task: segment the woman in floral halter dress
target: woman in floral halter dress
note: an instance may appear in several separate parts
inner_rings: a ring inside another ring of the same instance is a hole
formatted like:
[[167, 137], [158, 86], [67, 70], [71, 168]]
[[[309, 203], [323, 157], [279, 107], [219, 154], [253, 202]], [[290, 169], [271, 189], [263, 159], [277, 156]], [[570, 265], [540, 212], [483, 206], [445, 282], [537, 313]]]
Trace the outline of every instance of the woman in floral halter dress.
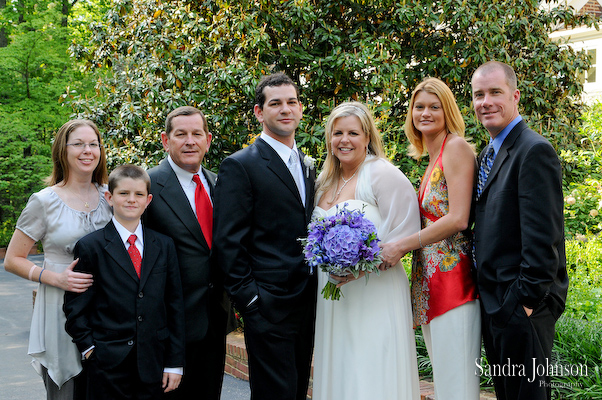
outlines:
[[415, 234], [383, 247], [385, 262], [392, 263], [408, 252], [414, 250], [411, 290], [414, 322], [415, 327], [421, 326], [433, 368], [435, 396], [438, 400], [459, 399], [466, 400], [479, 398], [479, 378], [476, 372], [475, 360], [480, 356], [480, 310], [472, 272], [471, 249], [471, 235], [468, 228], [476, 162], [473, 149], [463, 137], [465, 125], [453, 95], [445, 83], [435, 78], [427, 78], [417, 86], [412, 96], [404, 130], [411, 143], [409, 154], [418, 159], [428, 152], [429, 163], [419, 189], [419, 203], [421, 214], [421, 230]]

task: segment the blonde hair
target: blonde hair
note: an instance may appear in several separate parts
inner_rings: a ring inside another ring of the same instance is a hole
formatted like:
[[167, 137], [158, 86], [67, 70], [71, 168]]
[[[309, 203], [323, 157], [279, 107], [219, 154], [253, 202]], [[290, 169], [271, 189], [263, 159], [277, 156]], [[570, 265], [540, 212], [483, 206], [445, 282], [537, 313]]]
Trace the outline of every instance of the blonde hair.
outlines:
[[365, 105], [359, 102], [345, 102], [334, 108], [328, 118], [325, 129], [325, 137], [327, 154], [322, 171], [316, 183], [317, 186], [316, 193], [325, 193], [337, 182], [340, 177], [341, 171], [340, 161], [333, 154], [332, 146], [331, 142], [335, 123], [337, 119], [350, 116], [356, 116], [360, 121], [363, 131], [369, 139], [367, 153], [383, 159], [385, 155], [383, 148], [382, 138], [375, 124], [374, 119], [371, 113]]
[[52, 158], [53, 170], [51, 176], [44, 180], [50, 187], [62, 181], [67, 184], [69, 177], [69, 166], [67, 156], [67, 144], [70, 134], [80, 127], [85, 126], [92, 128], [96, 135], [100, 146], [100, 152], [99, 163], [93, 172], [92, 179], [92, 183], [105, 184], [108, 182], [108, 177], [105, 151], [100, 133], [96, 125], [92, 121], [83, 119], [71, 120], [62, 125], [56, 134], [52, 147]]
[[413, 125], [413, 109], [416, 97], [421, 92], [431, 93], [437, 96], [441, 102], [444, 113], [446, 128], [448, 132], [453, 133], [461, 137], [465, 136], [465, 124], [453, 94], [447, 85], [438, 78], [428, 77], [421, 82], [414, 90], [412, 94], [406, 117], [405, 126], [405, 133], [410, 143], [408, 150], [408, 154], [415, 159], [420, 159], [425, 153], [423, 142], [422, 133]]

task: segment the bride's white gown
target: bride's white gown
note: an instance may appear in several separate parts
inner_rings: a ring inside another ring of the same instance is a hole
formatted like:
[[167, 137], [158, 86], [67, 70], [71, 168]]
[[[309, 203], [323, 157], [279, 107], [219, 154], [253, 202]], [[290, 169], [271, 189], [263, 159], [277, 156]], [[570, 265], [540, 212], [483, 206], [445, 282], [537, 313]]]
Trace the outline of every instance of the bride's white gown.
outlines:
[[[408, 278], [401, 264], [377, 275], [370, 274], [368, 284], [364, 277], [342, 286], [343, 297], [338, 301], [325, 300], [320, 292], [328, 280], [327, 273], [319, 271], [313, 383], [313, 398], [319, 400], [406, 400], [420, 398], [415, 341], [412, 321]], [[389, 242], [417, 232], [420, 227], [417, 199], [412, 185], [398, 169], [385, 161], [373, 159], [364, 163], [358, 179], [356, 199], [345, 201], [350, 209], [363, 209], [367, 218], [374, 223], [383, 242]], [[326, 210], [316, 207], [313, 215], [320, 217], [336, 214], [336, 206]]]

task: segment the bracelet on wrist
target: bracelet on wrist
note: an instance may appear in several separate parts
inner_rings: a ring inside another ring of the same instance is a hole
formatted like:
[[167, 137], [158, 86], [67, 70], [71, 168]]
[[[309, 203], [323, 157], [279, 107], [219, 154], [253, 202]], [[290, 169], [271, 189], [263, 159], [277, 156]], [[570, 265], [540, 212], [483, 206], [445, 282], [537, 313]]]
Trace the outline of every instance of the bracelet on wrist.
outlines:
[[421, 231], [419, 231], [418, 237], [420, 248], [424, 248], [424, 247], [421, 241]]
[[38, 282], [41, 283], [41, 278], [43, 271], [44, 273], [45, 268], [42, 268], [42, 269], [39, 276]]
[[29, 271], [28, 278], [28, 280], [32, 281], [33, 279], [33, 273], [34, 269], [38, 266], [34, 264], [35, 265], [32, 265]]

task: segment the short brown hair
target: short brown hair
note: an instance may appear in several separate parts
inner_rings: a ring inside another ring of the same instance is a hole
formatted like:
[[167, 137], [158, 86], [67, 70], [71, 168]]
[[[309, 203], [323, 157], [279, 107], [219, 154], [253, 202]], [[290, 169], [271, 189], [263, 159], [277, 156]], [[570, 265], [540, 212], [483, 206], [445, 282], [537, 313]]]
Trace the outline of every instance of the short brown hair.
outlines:
[[262, 77], [256, 87], [255, 94], [255, 101], [261, 110], [262, 109], [266, 99], [265, 97], [264, 90], [267, 86], [272, 87], [287, 85], [290, 85], [294, 87], [296, 92], [297, 98], [299, 101], [299, 89], [298, 87], [289, 76], [282, 72], [278, 72], [273, 74]]
[[102, 138], [96, 125], [92, 121], [84, 119], [77, 119], [69, 121], [62, 125], [56, 134], [54, 140], [52, 147], [52, 158], [53, 170], [51, 176], [46, 179], [46, 183], [51, 186], [63, 181], [67, 184], [69, 177], [69, 167], [67, 157], [67, 144], [70, 134], [78, 128], [84, 126], [88, 126], [93, 129], [96, 134], [100, 147], [100, 157], [99, 162], [92, 175], [92, 182], [99, 184], [106, 184], [108, 180], [107, 174], [106, 153], [102, 142]]
[[506, 78], [506, 82], [511, 90], [516, 90], [518, 86], [517, 76], [513, 68], [507, 64], [495, 60], [491, 60], [483, 64], [476, 69], [472, 76], [471, 83], [477, 73], [490, 72], [494, 70], [499, 69], [503, 71]]
[[191, 115], [198, 114], [202, 117], [203, 123], [203, 129], [206, 135], [209, 135], [209, 132], [206, 118], [203, 112], [197, 108], [192, 106], [183, 106], [175, 109], [169, 113], [166, 119], [165, 126], [165, 134], [169, 137], [173, 128], [172, 127], [172, 121], [175, 117], [182, 116], [186, 116]]
[[138, 166], [130, 164], [126, 164], [117, 167], [113, 170], [109, 176], [108, 187], [110, 193], [113, 194], [114, 189], [117, 187], [120, 181], [126, 178], [130, 178], [136, 180], [142, 180], [146, 184], [147, 192], [149, 195], [151, 186], [151, 181], [149, 176], [147, 172], [142, 168]]

